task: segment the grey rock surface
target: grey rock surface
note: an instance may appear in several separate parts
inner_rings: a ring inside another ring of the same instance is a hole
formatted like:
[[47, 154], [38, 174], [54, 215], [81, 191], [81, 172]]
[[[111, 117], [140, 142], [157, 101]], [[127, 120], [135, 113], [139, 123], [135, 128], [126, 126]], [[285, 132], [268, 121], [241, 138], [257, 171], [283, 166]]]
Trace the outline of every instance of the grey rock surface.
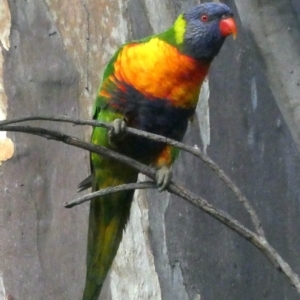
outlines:
[[[76, 185], [87, 173], [87, 166], [83, 164], [84, 158], [83, 151], [55, 142], [23, 134], [9, 134], [15, 145], [15, 155], [1, 166], [0, 186], [1, 186], [0, 268], [3, 278], [7, 299], [76, 299], [81, 291], [80, 283], [84, 280], [87, 216], [88, 211], [85, 205], [70, 211], [63, 208], [63, 203], [76, 195]], [[8, 119], [32, 115], [79, 115], [78, 95], [77, 84], [79, 75], [64, 49], [59, 33], [43, 2], [10, 1], [10, 10], [13, 19], [10, 38], [11, 46], [9, 51], [4, 53], [5, 61], [4, 76], [5, 88], [8, 99]], [[44, 123], [45, 127], [83, 136], [81, 128], [58, 124]], [[56, 34], [51, 35], [55, 30]]]

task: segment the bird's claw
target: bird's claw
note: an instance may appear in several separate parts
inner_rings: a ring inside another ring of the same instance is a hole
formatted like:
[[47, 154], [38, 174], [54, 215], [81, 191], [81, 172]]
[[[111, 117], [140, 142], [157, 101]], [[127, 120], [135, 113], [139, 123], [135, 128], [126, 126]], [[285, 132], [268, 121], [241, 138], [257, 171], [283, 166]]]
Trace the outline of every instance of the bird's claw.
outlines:
[[172, 177], [172, 173], [169, 167], [164, 166], [157, 170], [156, 175], [156, 182], [158, 187], [158, 191], [160, 192], [165, 191], [171, 181]]
[[108, 136], [110, 145], [112, 146], [116, 146], [116, 144], [124, 139], [127, 126], [124, 120], [120, 118], [116, 118], [112, 123], [111, 122], [112, 126], [108, 132]]

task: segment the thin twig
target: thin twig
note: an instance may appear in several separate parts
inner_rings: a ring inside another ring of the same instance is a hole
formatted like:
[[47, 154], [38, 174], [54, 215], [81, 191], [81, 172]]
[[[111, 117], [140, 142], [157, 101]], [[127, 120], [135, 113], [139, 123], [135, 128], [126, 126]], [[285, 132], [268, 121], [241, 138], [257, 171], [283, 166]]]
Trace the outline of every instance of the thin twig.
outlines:
[[265, 237], [259, 235], [249, 230], [242, 225], [236, 220], [232, 218], [227, 214], [222, 211], [215, 208], [204, 199], [172, 183], [168, 189], [170, 191], [174, 194], [182, 198], [198, 207], [203, 211], [217, 219], [226, 226], [230, 228], [244, 238], [249, 241], [269, 259], [276, 269], [282, 272], [288, 280], [296, 289], [300, 295], [300, 279], [297, 273], [294, 272], [290, 266], [279, 254], [268, 242]]
[[132, 183], [126, 184], [105, 188], [95, 192], [90, 193], [69, 202], [65, 202], [64, 205], [65, 208], [71, 208], [75, 206], [91, 200], [95, 198], [109, 194], [115, 193], [121, 191], [125, 191], [135, 189], [142, 189], [157, 188], [157, 185], [152, 181], [146, 181], [144, 182]]
[[[217, 175], [233, 192], [236, 196], [239, 201], [243, 204], [255, 228], [257, 233], [262, 236], [265, 236], [261, 223], [255, 211], [248, 200], [241, 191], [218, 165], [200, 150], [177, 141], [156, 134], [150, 133], [133, 128], [127, 127], [127, 132], [135, 135], [147, 138], [153, 140], [171, 145], [187, 152], [199, 158], [213, 170]], [[97, 127], [103, 127], [109, 129], [113, 126], [108, 123], [98, 121], [73, 119], [65, 116], [56, 117], [36, 116], [34, 117], [26, 117], [18, 119], [1, 121], [0, 126], [5, 125], [13, 124], [21, 122], [39, 120], [61, 122], [71, 123], [77, 125], [87, 125]]]
[[[223, 211], [216, 208], [201, 197], [194, 194], [182, 188], [172, 181], [166, 190], [184, 199], [195, 206], [219, 221], [229, 228], [231, 229], [250, 242], [265, 255], [274, 266], [283, 273], [291, 284], [296, 288], [298, 293], [300, 294], [300, 277], [292, 270], [290, 266], [267, 241], [265, 238], [253, 232], [245, 227], [239, 222]], [[22, 126], [0, 126], [0, 130], [20, 132], [28, 133], [59, 141], [80, 148], [111, 158], [134, 168], [154, 180], [156, 172], [154, 169], [144, 165], [132, 159], [120, 154], [106, 148], [82, 141], [77, 138], [63, 134], [59, 132], [36, 127]]]
[[140, 172], [146, 175], [152, 179], [155, 179], [156, 172], [154, 169], [147, 166], [137, 161], [119, 153], [101, 146], [90, 143], [85, 142], [81, 140], [76, 137], [70, 136], [57, 131], [45, 129], [44, 128], [27, 126], [20, 126], [8, 125], [2, 126], [0, 123], [0, 131], [7, 131], [20, 132], [27, 133], [43, 137], [48, 139], [53, 140], [59, 141], [64, 143], [99, 154], [118, 161], [134, 168]]

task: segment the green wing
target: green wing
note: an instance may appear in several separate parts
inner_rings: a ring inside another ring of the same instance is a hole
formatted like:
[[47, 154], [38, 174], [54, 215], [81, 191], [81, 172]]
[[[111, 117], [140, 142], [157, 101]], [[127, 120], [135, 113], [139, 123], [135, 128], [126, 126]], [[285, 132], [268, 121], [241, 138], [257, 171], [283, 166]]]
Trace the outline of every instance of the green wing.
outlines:
[[122, 46], [122, 47], [117, 50], [108, 63], [104, 71], [101, 83], [97, 93], [97, 96], [94, 104], [93, 111], [93, 115], [92, 113], [93, 119], [98, 119], [98, 116], [101, 110], [102, 109], [106, 107], [106, 101], [103, 97], [99, 96], [99, 93], [102, 87], [102, 84], [107, 80], [110, 75], [114, 73], [114, 64], [119, 54], [122, 50], [125, 45]]

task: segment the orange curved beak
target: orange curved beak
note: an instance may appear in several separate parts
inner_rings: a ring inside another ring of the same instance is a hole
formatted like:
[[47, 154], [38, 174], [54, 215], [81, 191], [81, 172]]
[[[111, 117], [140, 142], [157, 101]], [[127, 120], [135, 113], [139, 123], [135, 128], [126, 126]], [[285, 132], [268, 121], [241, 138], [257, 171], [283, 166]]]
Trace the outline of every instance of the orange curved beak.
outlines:
[[234, 39], [236, 38], [237, 32], [237, 27], [235, 22], [233, 18], [231, 16], [230, 18], [222, 19], [219, 24], [220, 30], [222, 36], [226, 37], [232, 34]]

